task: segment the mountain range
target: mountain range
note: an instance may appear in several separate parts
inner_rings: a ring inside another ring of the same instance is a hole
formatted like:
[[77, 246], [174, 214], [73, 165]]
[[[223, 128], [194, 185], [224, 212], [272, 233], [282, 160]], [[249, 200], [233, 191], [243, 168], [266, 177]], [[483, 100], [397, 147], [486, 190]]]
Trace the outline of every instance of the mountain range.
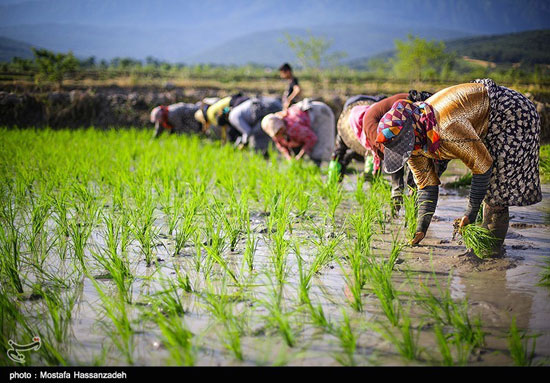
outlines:
[[[120, 57], [143, 59], [148, 56], [173, 62], [232, 64], [254, 63], [275, 65], [283, 61], [293, 62], [294, 56], [283, 40], [285, 32], [303, 37], [309, 33], [332, 40], [332, 50], [347, 53], [346, 61], [373, 55], [393, 49], [393, 40], [404, 38], [411, 33], [430, 39], [445, 40], [550, 28], [550, 2], [543, 0], [418, 0], [414, 1], [392, 0], [266, 0], [262, 1], [240, 0], [225, 1], [221, 0], [113, 0], [0, 0], [0, 35], [8, 39], [21, 41], [21, 49], [32, 45], [63, 52], [71, 50], [79, 57], [94, 56], [98, 59]], [[11, 56], [3, 51], [0, 58], [4, 60]]]

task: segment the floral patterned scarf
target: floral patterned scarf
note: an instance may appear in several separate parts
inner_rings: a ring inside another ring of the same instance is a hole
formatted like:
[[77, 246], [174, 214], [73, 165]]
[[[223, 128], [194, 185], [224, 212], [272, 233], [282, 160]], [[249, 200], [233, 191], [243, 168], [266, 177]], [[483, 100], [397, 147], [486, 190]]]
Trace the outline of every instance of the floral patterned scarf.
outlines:
[[427, 152], [436, 153], [439, 148], [440, 142], [440, 136], [434, 129], [437, 125], [435, 114], [432, 107], [425, 102], [414, 102], [407, 100], [398, 100], [380, 121], [378, 128], [377, 142], [383, 143], [387, 143], [393, 139], [401, 130], [408, 119], [412, 119], [415, 135], [415, 150], [421, 149]]

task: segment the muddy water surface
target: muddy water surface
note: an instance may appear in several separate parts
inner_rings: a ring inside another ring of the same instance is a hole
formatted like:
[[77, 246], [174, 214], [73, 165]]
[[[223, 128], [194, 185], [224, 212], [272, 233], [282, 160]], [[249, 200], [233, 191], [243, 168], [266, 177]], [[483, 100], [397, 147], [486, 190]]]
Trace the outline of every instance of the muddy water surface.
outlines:
[[[338, 327], [343, 323], [342, 309], [347, 312], [357, 340], [357, 347], [354, 357], [355, 364], [372, 365], [437, 364], [439, 357], [430, 322], [415, 303], [405, 298], [421, 281], [433, 286], [435, 280], [444, 285], [449, 281], [449, 289], [456, 300], [467, 299], [471, 318], [481, 318], [486, 336], [486, 346], [469, 360], [472, 365], [511, 365], [505, 335], [514, 316], [519, 327], [531, 334], [537, 334], [535, 362], [547, 364], [550, 357], [550, 289], [537, 285], [544, 259], [550, 255], [550, 185], [543, 185], [544, 199], [537, 205], [511, 209], [511, 226], [507, 236], [505, 257], [480, 262], [466, 255], [464, 246], [452, 239], [452, 221], [461, 216], [466, 206], [467, 191], [442, 188], [438, 207], [423, 246], [404, 248], [394, 276], [395, 285], [404, 293], [399, 299], [411, 310], [421, 351], [418, 360], [408, 361], [399, 355], [392, 344], [375, 329], [384, 318], [376, 297], [367, 287], [364, 292], [364, 312], [356, 312], [350, 308], [343, 271], [335, 260], [313, 278], [310, 295], [313, 302], [322, 306], [327, 317]], [[278, 364], [301, 365], [337, 365], [342, 354], [342, 348], [337, 337], [322, 330], [310, 323], [309, 314], [298, 302], [298, 268], [294, 250], [289, 249], [286, 284], [283, 289], [283, 311], [296, 339], [293, 348], [287, 345], [278, 331], [265, 319], [272, 316], [268, 309], [271, 293], [276, 287], [273, 277], [272, 252], [266, 234], [265, 213], [252, 212], [251, 223], [259, 239], [254, 261], [256, 271], [246, 278], [248, 286], [240, 293], [227, 277], [225, 284], [220, 281], [223, 271], [207, 285], [203, 272], [195, 270], [196, 249], [191, 244], [178, 256], [172, 254], [173, 243], [160, 216], [157, 223], [162, 228], [156, 251], [158, 260], [154, 266], [148, 268], [137, 255], [132, 266], [137, 278], [132, 286], [133, 304], [127, 308], [134, 332], [132, 339], [133, 363], [140, 365], [163, 365], [171, 362], [162, 334], [150, 317], [155, 294], [166, 288], [166, 280], [174, 277], [176, 268], [185, 272], [189, 277], [194, 293], [180, 293], [185, 309], [184, 321], [193, 333], [197, 351], [196, 365], [267, 365]], [[91, 280], [84, 278], [79, 288], [70, 292], [78, 295], [70, 326], [70, 335], [63, 351], [71, 364], [128, 364], [114, 345], [113, 338], [117, 336], [109, 319], [104, 315], [103, 304]], [[232, 309], [247, 326], [241, 340], [244, 360], [239, 362], [223, 344], [223, 323], [208, 312], [203, 297], [208, 292], [217, 292], [220, 297], [233, 294]], [[310, 242], [316, 237], [301, 217], [294, 217], [293, 232], [285, 234], [287, 239], [301, 241], [300, 253], [307, 260], [312, 260], [316, 251]], [[351, 194], [355, 189], [357, 174], [345, 178], [344, 190], [348, 192], [337, 212], [337, 222], [343, 222], [357, 204]], [[391, 233], [395, 233], [404, 217], [400, 217], [372, 241], [375, 252], [382, 257], [387, 256], [391, 247]], [[241, 239], [235, 250], [224, 254], [231, 268], [239, 275], [245, 241]], [[106, 294], [114, 296], [116, 289], [109, 279], [99, 281]], [[89, 248], [103, 245], [102, 235], [94, 231]], [[328, 228], [326, 238], [339, 234]], [[337, 255], [343, 258], [345, 250], [338, 246]], [[313, 222], [323, 225], [319, 217], [314, 217]], [[137, 245], [131, 245], [135, 254], [139, 252]]]

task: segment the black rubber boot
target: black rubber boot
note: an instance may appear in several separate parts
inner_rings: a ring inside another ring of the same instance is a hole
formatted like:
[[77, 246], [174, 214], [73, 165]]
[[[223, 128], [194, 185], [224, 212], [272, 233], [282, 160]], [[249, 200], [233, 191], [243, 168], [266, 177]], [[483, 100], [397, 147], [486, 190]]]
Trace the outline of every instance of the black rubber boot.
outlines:
[[509, 223], [509, 207], [497, 207], [488, 205], [484, 203], [483, 206], [483, 216], [482, 227], [489, 229], [491, 232], [497, 239], [491, 257], [499, 257], [503, 255], [503, 246], [506, 235], [508, 231]]

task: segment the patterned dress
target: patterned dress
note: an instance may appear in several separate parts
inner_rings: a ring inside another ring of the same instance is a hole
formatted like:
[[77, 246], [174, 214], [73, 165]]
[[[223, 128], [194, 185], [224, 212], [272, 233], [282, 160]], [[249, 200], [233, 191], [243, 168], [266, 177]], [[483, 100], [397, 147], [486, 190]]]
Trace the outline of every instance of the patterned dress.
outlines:
[[539, 173], [540, 136], [540, 118], [533, 103], [527, 97], [516, 91], [497, 85], [490, 79], [479, 79], [472, 82], [483, 84], [488, 91], [490, 106], [489, 124], [485, 140], [485, 144], [493, 159], [493, 171], [485, 202], [493, 206], [525, 206], [534, 204], [542, 200], [542, 196]]
[[475, 174], [484, 174], [492, 167], [490, 182], [484, 201], [491, 206], [505, 207], [510, 206], [527, 206], [541, 201], [542, 197], [539, 174], [540, 118], [532, 102], [520, 93], [504, 87], [498, 86], [489, 78], [466, 84], [461, 84], [441, 90], [425, 101], [434, 109], [437, 120], [434, 130], [440, 137], [439, 147], [436, 152], [416, 149], [408, 161], [419, 189], [423, 189], [427, 186], [439, 185], [440, 181], [432, 159], [443, 160], [459, 159]]
[[293, 149], [301, 147], [305, 150], [305, 153], [310, 154], [314, 146], [316, 145], [318, 138], [314, 131], [311, 128], [311, 123], [309, 115], [306, 111], [302, 111], [298, 106], [293, 106], [288, 109], [288, 113], [284, 118], [286, 129], [285, 137], [274, 137], [274, 141], [278, 149], [283, 152], [289, 152]]

